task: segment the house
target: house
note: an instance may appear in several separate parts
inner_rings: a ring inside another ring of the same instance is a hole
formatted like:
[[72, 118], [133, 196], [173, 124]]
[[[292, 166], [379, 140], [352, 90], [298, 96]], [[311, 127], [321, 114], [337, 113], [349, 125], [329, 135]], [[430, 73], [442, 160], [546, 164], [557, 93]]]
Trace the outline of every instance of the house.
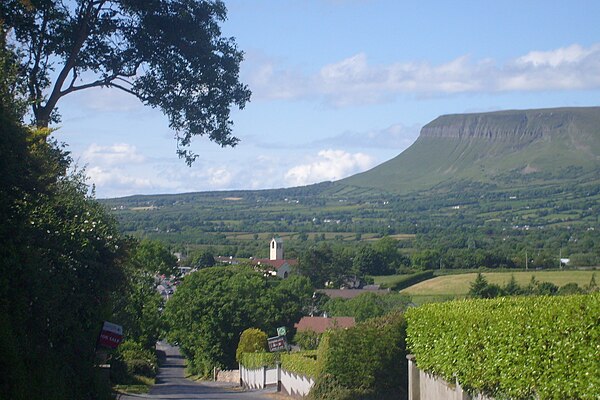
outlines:
[[310, 317], [306, 316], [293, 326], [297, 329], [297, 332], [312, 331], [320, 334], [323, 333], [329, 329], [348, 328], [354, 327], [356, 323], [354, 317]]

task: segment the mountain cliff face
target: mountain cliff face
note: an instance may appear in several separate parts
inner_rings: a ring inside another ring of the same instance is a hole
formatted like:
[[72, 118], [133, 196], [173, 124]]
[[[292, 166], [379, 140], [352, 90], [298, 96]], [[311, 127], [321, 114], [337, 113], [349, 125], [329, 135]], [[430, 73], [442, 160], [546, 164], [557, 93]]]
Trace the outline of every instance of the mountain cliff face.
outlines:
[[469, 181], [509, 187], [581, 179], [599, 179], [600, 175], [600, 107], [583, 107], [528, 110], [514, 110], [484, 113], [462, 114], [440, 116], [423, 127], [419, 137], [414, 144], [397, 157], [369, 171], [344, 179], [338, 183], [359, 187], [385, 189], [400, 192], [425, 190], [450, 184], [457, 181]]

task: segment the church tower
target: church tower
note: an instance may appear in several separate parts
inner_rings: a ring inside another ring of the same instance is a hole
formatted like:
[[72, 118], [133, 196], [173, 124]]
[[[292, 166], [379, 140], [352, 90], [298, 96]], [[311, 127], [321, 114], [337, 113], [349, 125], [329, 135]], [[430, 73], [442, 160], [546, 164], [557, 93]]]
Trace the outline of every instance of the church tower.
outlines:
[[269, 259], [272, 260], [283, 260], [284, 258], [283, 247], [283, 242], [281, 238], [273, 238], [270, 243], [270, 255]]

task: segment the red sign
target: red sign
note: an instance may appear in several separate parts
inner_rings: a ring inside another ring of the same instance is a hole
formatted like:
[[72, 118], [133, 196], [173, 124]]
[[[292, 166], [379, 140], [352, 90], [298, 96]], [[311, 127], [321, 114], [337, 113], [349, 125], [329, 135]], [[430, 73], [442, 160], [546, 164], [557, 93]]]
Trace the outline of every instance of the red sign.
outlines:
[[268, 343], [269, 351], [272, 352], [281, 351], [285, 351], [289, 348], [288, 347], [287, 341], [285, 336], [278, 336], [276, 337], [268, 338]]
[[98, 340], [98, 344], [105, 347], [115, 349], [122, 342], [123, 338], [123, 331], [121, 326], [105, 321]]

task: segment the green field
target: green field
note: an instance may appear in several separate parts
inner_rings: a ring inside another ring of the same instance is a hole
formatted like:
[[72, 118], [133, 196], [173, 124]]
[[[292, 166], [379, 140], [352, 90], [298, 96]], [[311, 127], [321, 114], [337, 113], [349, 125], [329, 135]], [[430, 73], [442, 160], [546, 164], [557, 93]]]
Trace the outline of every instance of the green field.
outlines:
[[[471, 282], [475, 280], [477, 273], [468, 273], [464, 274], [450, 275], [441, 276], [421, 282], [401, 291], [403, 293], [411, 295], [415, 303], [420, 304], [433, 301], [448, 300], [454, 298], [464, 298], [467, 294], [469, 290]], [[524, 286], [528, 284], [533, 276], [537, 280], [543, 282], [550, 282], [560, 287], [568, 283], [576, 283], [581, 287], [587, 285], [596, 271], [580, 271], [571, 270], [569, 271], [530, 271], [508, 272], [487, 272], [483, 274], [489, 283], [504, 285], [514, 276], [517, 282], [520, 286]], [[599, 275], [596, 279], [600, 279]]]

